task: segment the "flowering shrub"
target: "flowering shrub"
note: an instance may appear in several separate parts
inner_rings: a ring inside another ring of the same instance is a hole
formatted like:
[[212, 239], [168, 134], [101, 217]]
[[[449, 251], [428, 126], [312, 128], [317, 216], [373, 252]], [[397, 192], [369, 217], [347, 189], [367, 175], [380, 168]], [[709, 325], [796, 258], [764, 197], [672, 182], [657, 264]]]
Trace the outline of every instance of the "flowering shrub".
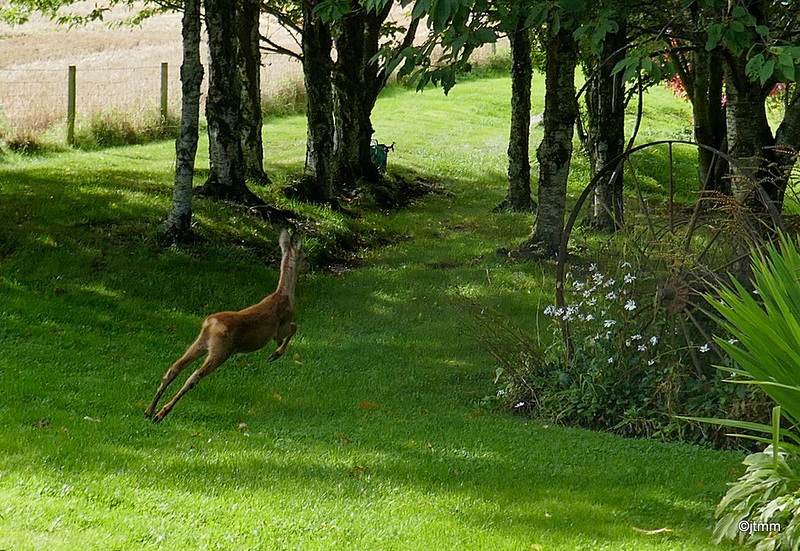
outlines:
[[[595, 263], [584, 269], [575, 268], [564, 278], [565, 306], [548, 305], [543, 313], [551, 319], [556, 344], [542, 354], [529, 354], [530, 344], [504, 356], [492, 352], [501, 364], [496, 380], [500, 388], [495, 400], [516, 411], [527, 411], [559, 423], [615, 432], [619, 434], [691, 441], [712, 440], [725, 444], [724, 432], [674, 418], [676, 414], [704, 415], [725, 412], [729, 414], [760, 415], [767, 409], [762, 398], [754, 396], [753, 389], [722, 384], [725, 374], [712, 367], [712, 343], [704, 342], [702, 335], [693, 343], [686, 340], [686, 327], [679, 328], [664, 306], [656, 302], [657, 279], [627, 262], [622, 262], [610, 272], [605, 272]], [[569, 355], [560, 333], [565, 322], [569, 329], [572, 350]]]
[[566, 291], [576, 299], [572, 305], [560, 308], [550, 304], [543, 312], [555, 319], [568, 322], [572, 332], [580, 340], [576, 344], [584, 353], [603, 358], [610, 365], [626, 362], [643, 363], [653, 367], [658, 361], [658, 346], [661, 340], [660, 327], [647, 323], [650, 332], [638, 332], [642, 325], [637, 300], [636, 285], [638, 277], [631, 271], [632, 265], [626, 261], [621, 264], [620, 273], [625, 272], [619, 281], [614, 277], [606, 277], [593, 262], [589, 268], [589, 277], [585, 280], [575, 278], [572, 273], [567, 274]]

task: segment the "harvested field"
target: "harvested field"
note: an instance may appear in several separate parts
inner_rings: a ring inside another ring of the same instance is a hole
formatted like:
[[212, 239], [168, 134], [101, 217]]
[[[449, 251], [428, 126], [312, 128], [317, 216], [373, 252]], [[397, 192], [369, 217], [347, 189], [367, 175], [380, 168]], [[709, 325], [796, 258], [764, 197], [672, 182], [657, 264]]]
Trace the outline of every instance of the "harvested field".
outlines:
[[[95, 22], [84, 27], [67, 29], [41, 17], [35, 17], [22, 26], [0, 25], [0, 130], [40, 130], [64, 119], [66, 115], [68, 66], [76, 66], [78, 118], [87, 118], [97, 111], [137, 111], [153, 109], [159, 104], [162, 61], [169, 64], [169, 98], [173, 110], [178, 108], [180, 97], [179, 71], [181, 60], [181, 15], [173, 13], [158, 15], [133, 28], [117, 24], [134, 12], [117, 8], [109, 13], [104, 22]], [[301, 65], [285, 56], [264, 55], [262, 75], [264, 89], [276, 87], [285, 82], [301, 80]], [[289, 47], [292, 39], [276, 25], [264, 17], [261, 29]], [[84, 3], [83, 10], [88, 11], [89, 4]]]
[[[25, 25], [12, 26], [0, 22], [0, 137], [18, 132], [40, 131], [66, 120], [68, 85], [68, 66], [76, 66], [76, 106], [78, 122], [88, 120], [97, 112], [155, 113], [160, 102], [161, 63], [168, 63], [168, 95], [171, 112], [178, 112], [180, 99], [181, 17], [180, 13], [168, 13], [155, 16], [134, 27], [121, 24], [136, 11], [118, 7], [107, 12], [104, 20], [73, 28], [61, 26], [41, 16], [34, 16]], [[302, 87], [302, 68], [297, 60], [284, 55], [265, 53], [262, 58], [262, 89], [265, 97]], [[297, 52], [298, 46], [289, 34], [270, 18], [263, 16], [260, 31], [282, 46]], [[96, 4], [92, 2], [80, 2], [71, 7], [72, 13], [87, 14]], [[397, 21], [405, 19], [404, 10], [397, 10], [391, 17]], [[423, 38], [427, 31], [422, 24], [417, 37]], [[478, 60], [489, 51], [487, 47], [477, 54]], [[207, 48], [203, 47], [203, 57], [207, 57]]]

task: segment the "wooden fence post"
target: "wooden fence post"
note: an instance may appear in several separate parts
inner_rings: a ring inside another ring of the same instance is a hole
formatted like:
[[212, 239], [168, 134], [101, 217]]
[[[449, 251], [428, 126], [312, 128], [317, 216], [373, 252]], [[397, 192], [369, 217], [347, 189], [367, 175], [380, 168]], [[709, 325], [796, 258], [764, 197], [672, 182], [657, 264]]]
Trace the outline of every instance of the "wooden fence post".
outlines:
[[162, 125], [166, 124], [168, 115], [168, 62], [162, 62], [161, 67], [161, 119]]
[[74, 145], [75, 140], [74, 137], [75, 124], [76, 106], [76, 66], [72, 65], [68, 69], [68, 94], [67, 117], [67, 142], [70, 146]]

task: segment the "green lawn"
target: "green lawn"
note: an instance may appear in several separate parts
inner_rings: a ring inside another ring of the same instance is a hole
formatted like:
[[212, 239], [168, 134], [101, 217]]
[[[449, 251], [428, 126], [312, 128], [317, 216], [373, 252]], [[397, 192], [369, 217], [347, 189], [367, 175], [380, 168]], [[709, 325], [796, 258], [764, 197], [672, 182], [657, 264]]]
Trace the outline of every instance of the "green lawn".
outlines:
[[[739, 471], [740, 454], [562, 428], [482, 409], [479, 400], [493, 392], [494, 361], [475, 345], [454, 302], [456, 286], [548, 340], [550, 327], [538, 328], [539, 312], [552, 301], [552, 264], [509, 264], [493, 251], [522, 241], [533, 223], [530, 215], [491, 212], [504, 196], [509, 79], [485, 79], [459, 84], [447, 98], [435, 89], [420, 95], [394, 88], [379, 102], [375, 116], [376, 138], [397, 146], [389, 161], [395, 170], [418, 172], [446, 190], [394, 214], [373, 213], [354, 223], [390, 237], [391, 244], [365, 252], [361, 267], [342, 273], [312, 272], [298, 281], [298, 333], [283, 359], [267, 364], [268, 351], [236, 357], [198, 385], [159, 426], [144, 420], [143, 412], [165, 370], [195, 337], [203, 318], [214, 311], [244, 308], [273, 290], [277, 280], [277, 231], [235, 207], [197, 201], [196, 228], [207, 240], [190, 248], [162, 248], [154, 241], [170, 200], [174, 145], [163, 143], [90, 152], [64, 152], [36, 158], [6, 157], [0, 164], [0, 550], [279, 549], [708, 550], [714, 506]], [[277, 186], [256, 190], [271, 198], [302, 165], [305, 130], [301, 116], [274, 120], [265, 127], [266, 166]], [[656, 90], [667, 114], [662, 136], [679, 136], [689, 119], [676, 122], [687, 106]], [[588, 163], [578, 158], [573, 193], [578, 191]]]

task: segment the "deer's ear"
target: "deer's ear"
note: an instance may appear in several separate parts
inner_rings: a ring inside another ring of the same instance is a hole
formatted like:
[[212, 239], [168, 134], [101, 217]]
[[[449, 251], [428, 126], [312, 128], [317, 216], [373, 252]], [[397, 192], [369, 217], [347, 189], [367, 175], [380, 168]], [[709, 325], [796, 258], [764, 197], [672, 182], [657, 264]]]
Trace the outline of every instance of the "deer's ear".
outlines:
[[296, 234], [292, 236], [291, 240], [292, 248], [298, 251], [302, 250], [302, 239], [300, 235]]
[[292, 242], [292, 238], [286, 228], [283, 228], [280, 233], [279, 240], [280, 249], [284, 249], [290, 246]]

